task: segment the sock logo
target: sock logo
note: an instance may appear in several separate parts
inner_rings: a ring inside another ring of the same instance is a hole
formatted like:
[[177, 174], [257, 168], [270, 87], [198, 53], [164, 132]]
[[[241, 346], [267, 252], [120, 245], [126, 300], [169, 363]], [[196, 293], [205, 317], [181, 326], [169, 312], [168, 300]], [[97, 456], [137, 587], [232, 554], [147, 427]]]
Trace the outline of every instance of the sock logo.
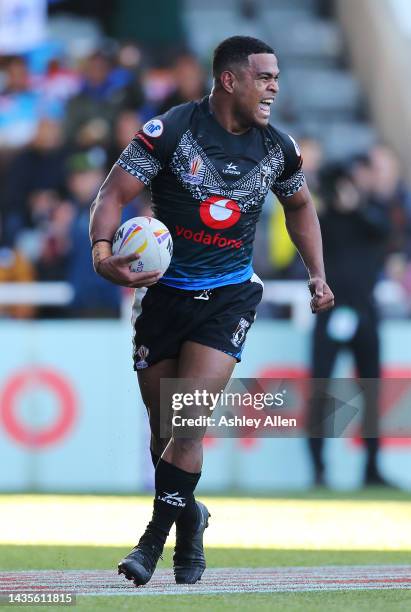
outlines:
[[164, 492], [163, 496], [159, 495], [158, 495], [157, 499], [164, 502], [174, 506], [183, 507], [185, 507], [186, 503], [184, 498], [179, 496], [179, 492], [177, 491], [173, 493], [170, 493]]

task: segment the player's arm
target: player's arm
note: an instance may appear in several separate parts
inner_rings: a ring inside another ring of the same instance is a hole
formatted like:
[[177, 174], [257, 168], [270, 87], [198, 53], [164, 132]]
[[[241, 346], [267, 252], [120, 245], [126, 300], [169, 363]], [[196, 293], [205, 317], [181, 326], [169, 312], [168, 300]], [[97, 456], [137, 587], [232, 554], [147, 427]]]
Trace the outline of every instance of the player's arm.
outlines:
[[309, 273], [309, 287], [312, 297], [311, 304], [312, 312], [316, 313], [327, 310], [334, 306], [334, 296], [325, 279], [322, 245], [322, 240], [320, 226], [316, 210], [307, 186], [305, 182], [296, 193], [288, 197], [277, 195], [284, 209], [287, 229], [291, 239], [299, 252]]
[[92, 247], [93, 264], [96, 272], [113, 283], [129, 287], [140, 287], [152, 285], [157, 282], [161, 275], [159, 271], [132, 273], [129, 268], [131, 262], [139, 258], [135, 253], [128, 256], [112, 256], [112, 240], [116, 230], [119, 226], [121, 221], [121, 211], [123, 206], [139, 195], [145, 187], [144, 183], [124, 170], [120, 166], [114, 165], [99, 191], [97, 196], [91, 207], [90, 230], [90, 236]]

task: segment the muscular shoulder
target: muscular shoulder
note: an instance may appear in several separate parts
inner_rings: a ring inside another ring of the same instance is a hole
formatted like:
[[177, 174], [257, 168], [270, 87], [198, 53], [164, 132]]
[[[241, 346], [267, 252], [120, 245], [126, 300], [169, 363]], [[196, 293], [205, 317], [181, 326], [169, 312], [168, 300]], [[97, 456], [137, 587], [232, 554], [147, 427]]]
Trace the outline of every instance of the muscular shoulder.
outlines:
[[301, 168], [302, 164], [302, 158], [300, 149], [295, 139], [290, 135], [277, 129], [273, 125], [268, 125], [266, 129], [266, 133], [274, 145], [278, 145], [282, 150], [284, 157], [285, 165], [290, 164], [295, 170]]
[[166, 112], [151, 119], [144, 124], [141, 129], [136, 135], [142, 134], [154, 142], [156, 139], [167, 140], [171, 140], [180, 134], [185, 132], [191, 122], [193, 116], [198, 108], [196, 102], [189, 102], [171, 108]]
[[194, 101], [189, 102], [185, 103], [172, 107], [162, 115], [164, 121], [170, 124], [181, 126], [181, 124], [189, 125], [193, 115], [197, 112], [199, 107], [199, 103]]
[[190, 102], [172, 108], [165, 113], [154, 117], [146, 122], [136, 134], [128, 146], [123, 152], [117, 162], [121, 167], [147, 185], [167, 164], [172, 156], [182, 134], [188, 129], [197, 110], [198, 104], [194, 102]]

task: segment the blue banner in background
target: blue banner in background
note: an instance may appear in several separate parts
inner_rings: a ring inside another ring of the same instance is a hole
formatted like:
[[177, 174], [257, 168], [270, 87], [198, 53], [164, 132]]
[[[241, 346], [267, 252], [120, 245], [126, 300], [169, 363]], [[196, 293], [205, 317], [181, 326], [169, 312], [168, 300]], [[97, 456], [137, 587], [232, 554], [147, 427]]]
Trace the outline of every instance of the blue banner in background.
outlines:
[[[131, 335], [129, 325], [123, 322], [66, 321], [62, 322], [18, 322], [8, 321], [0, 324], [3, 351], [0, 356], [0, 491], [113, 492], [141, 492], [151, 488], [153, 473], [149, 452], [149, 433], [145, 408], [140, 397], [131, 359]], [[303, 489], [312, 485], [313, 473], [305, 439], [223, 438], [206, 438], [205, 463], [199, 489], [214, 492], [237, 490], [247, 492]], [[235, 377], [252, 378], [293, 378], [307, 375], [309, 352], [309, 334], [296, 330], [289, 322], [257, 321], [248, 339], [242, 363], [235, 370]], [[326, 478], [329, 485], [338, 488], [355, 488], [361, 484], [364, 465], [364, 452], [358, 439], [328, 440], [325, 449], [327, 467]], [[382, 325], [382, 338], [384, 371], [389, 377], [410, 378], [411, 371], [411, 325], [398, 321]], [[402, 438], [382, 440], [379, 468], [389, 479], [403, 487], [411, 489], [411, 440]], [[353, 375], [353, 366], [347, 354], [341, 354], [334, 375], [344, 377]]]

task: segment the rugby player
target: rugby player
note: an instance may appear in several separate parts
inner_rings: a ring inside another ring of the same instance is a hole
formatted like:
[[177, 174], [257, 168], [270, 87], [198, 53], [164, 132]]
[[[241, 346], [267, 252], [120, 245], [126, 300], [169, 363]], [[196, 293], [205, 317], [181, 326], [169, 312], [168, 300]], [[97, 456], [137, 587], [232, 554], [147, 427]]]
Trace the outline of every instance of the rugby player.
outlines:
[[[203, 536], [209, 517], [208, 509], [193, 496], [202, 468], [202, 438], [196, 435], [182, 438], [173, 432], [169, 440], [160, 437], [160, 378], [207, 379], [209, 393], [217, 392], [224, 388], [240, 358], [247, 332], [252, 324], [264, 288], [252, 269], [252, 248], [256, 225], [265, 197], [272, 189], [284, 207], [288, 231], [308, 270], [312, 312], [316, 313], [332, 308], [334, 297], [325, 280], [319, 223], [304, 177], [300, 152], [295, 141], [269, 124], [271, 106], [279, 90], [279, 69], [273, 49], [262, 41], [250, 37], [236, 36], [222, 42], [214, 51], [213, 68], [214, 83], [211, 93], [201, 101], [182, 104], [147, 122], [124, 151], [104, 182], [92, 207], [90, 233], [95, 271], [108, 280], [129, 287], [149, 287], [142, 301], [142, 311], [134, 323], [134, 366], [150, 420], [152, 461], [155, 467], [155, 493], [152, 519], [136, 546], [119, 564], [119, 571], [138, 586], [146, 583], [151, 578], [172, 525], [176, 522], [176, 545], [173, 559], [175, 579], [179, 583], [194, 583], [201, 578], [205, 568]], [[170, 229], [174, 243], [174, 252], [170, 267], [161, 278], [159, 272], [133, 273], [128, 267], [137, 256], [111, 256], [111, 241], [120, 221], [121, 208], [149, 185], [151, 189], [154, 215]]]

